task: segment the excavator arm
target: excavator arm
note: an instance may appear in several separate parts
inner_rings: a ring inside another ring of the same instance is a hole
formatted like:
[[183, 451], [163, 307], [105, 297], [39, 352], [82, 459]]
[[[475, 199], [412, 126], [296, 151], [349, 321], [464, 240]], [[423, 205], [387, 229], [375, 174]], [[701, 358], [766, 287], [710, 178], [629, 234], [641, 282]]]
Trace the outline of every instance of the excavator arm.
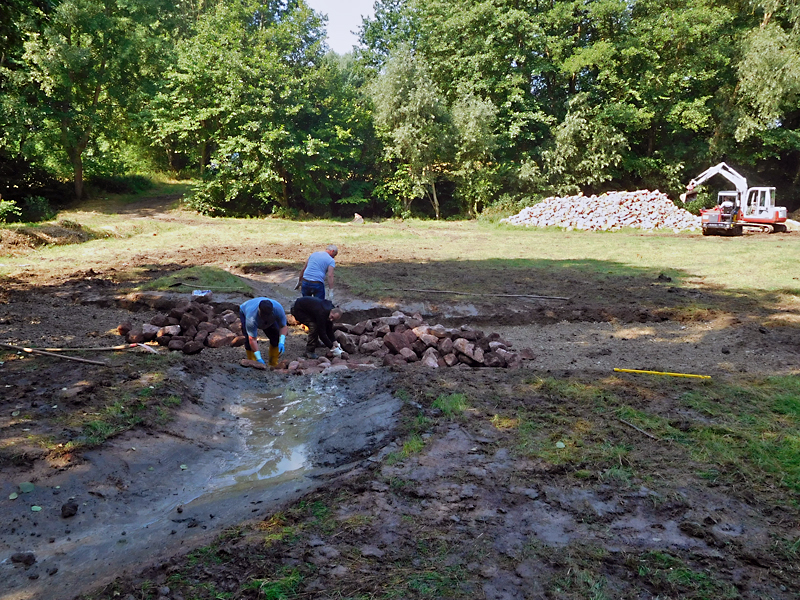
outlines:
[[701, 185], [715, 175], [720, 175], [731, 181], [742, 199], [746, 197], [748, 188], [746, 178], [744, 177], [724, 162], [722, 162], [708, 169], [690, 181], [687, 187], [687, 192], [692, 192], [696, 187]]

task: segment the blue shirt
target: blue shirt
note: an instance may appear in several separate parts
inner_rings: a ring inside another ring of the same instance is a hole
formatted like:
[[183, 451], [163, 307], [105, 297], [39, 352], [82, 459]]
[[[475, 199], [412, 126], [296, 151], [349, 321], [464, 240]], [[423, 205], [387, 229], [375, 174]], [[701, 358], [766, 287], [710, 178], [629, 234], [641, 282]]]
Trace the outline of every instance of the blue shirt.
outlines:
[[272, 303], [273, 307], [273, 315], [275, 318], [275, 324], [279, 330], [287, 325], [286, 314], [281, 304], [271, 299], [264, 297], [258, 297], [247, 301], [240, 305], [240, 312], [244, 315], [245, 321], [245, 332], [247, 336], [257, 338], [258, 333], [258, 329], [265, 329], [264, 324], [259, 317], [258, 309], [261, 302], [266, 300]]
[[325, 251], [319, 251], [313, 253], [309, 256], [308, 263], [303, 275], [303, 279], [307, 281], [320, 282], [324, 283], [325, 277], [327, 273], [328, 267], [335, 267], [335, 260]]

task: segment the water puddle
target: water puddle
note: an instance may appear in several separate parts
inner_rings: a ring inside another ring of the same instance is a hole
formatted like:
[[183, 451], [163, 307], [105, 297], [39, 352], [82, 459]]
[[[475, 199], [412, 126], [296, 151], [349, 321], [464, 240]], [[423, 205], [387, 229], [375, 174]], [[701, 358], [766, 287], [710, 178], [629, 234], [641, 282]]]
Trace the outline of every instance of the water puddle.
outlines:
[[[6, 579], [6, 592], [0, 592], [0, 600], [47, 599], [80, 593], [89, 581], [94, 585], [160, 556], [200, 543], [221, 530], [268, 512], [268, 508], [290, 500], [320, 484], [314, 476], [321, 472], [311, 455], [320, 445], [320, 435], [338, 451], [337, 440], [344, 439], [345, 454], [360, 448], [352, 447], [384, 427], [398, 407], [383, 401], [372, 415], [364, 413], [363, 394], [374, 395], [375, 384], [365, 379], [358, 390], [350, 389], [356, 378], [341, 386], [329, 378], [298, 378], [284, 387], [268, 389], [263, 382], [244, 382], [224, 376], [207, 380], [205, 401], [191, 406], [164, 432], [136, 432], [114, 439], [98, 451], [87, 452], [84, 464], [37, 482], [41, 512], [33, 514], [21, 504], [5, 506], [21, 509], [5, 516], [13, 523], [12, 535], [0, 537], [0, 560], [15, 552], [34, 552], [37, 562], [29, 569], [17, 568], [7, 560], [0, 562], [0, 579]], [[68, 521], [61, 517], [61, 504], [73, 497], [80, 504], [79, 514]], [[352, 427], [366, 429], [362, 437], [353, 434]], [[322, 422], [329, 424], [327, 429], [319, 429]], [[39, 580], [29, 576], [39, 572]]]

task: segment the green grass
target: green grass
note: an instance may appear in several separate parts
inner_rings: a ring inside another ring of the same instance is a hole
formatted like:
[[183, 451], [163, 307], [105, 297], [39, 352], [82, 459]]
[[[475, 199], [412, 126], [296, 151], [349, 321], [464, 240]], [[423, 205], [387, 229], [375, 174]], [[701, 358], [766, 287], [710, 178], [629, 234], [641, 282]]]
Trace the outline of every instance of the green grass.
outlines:
[[229, 292], [252, 293], [252, 288], [240, 278], [220, 268], [211, 266], [193, 266], [146, 283], [139, 287], [143, 290], [170, 290], [180, 292], [190, 292], [196, 289], [207, 289], [219, 292]]
[[[27, 256], [4, 258], [0, 274], [14, 274], [24, 269], [50, 275], [118, 261], [118, 257], [137, 253], [169, 256], [172, 252], [188, 256], [195, 250], [218, 246], [248, 249], [247, 260], [258, 261], [287, 257], [271, 251], [277, 245], [298, 255], [291, 260], [302, 260], [311, 251], [330, 241], [341, 246], [336, 277], [355, 291], [372, 297], [386, 295], [381, 287], [421, 287], [441, 264], [462, 265], [487, 276], [460, 280], [465, 291], [501, 291], [503, 280], [532, 276], [530, 285], [534, 288], [544, 274], [561, 281], [566, 276], [589, 281], [592, 289], [598, 289], [604, 282], [625, 281], [644, 290], [661, 272], [673, 278], [672, 286], [698, 287], [731, 297], [749, 297], [760, 303], [792, 302], [800, 309], [800, 284], [786, 277], [793, 270], [798, 240], [779, 236], [747, 236], [735, 239], [707, 238], [697, 234], [645, 233], [633, 230], [614, 233], [571, 232], [530, 229], [472, 221], [389, 220], [344, 228], [338, 220], [294, 221], [273, 218], [259, 219], [211, 218], [181, 211], [179, 219], [166, 220], [131, 218], [132, 203], [160, 195], [177, 196], [189, 189], [186, 184], [163, 184], [143, 195], [99, 199], [78, 209], [63, 212], [58, 216], [104, 236], [78, 245], [42, 248], [34, 265]], [[377, 261], [382, 267], [411, 265], [411, 274], [402, 280], [371, 267]], [[760, 266], [743, 279], [740, 267], [757, 254]], [[700, 307], [715, 308], [714, 301]], [[250, 248], [262, 249], [255, 257]]]
[[465, 395], [460, 393], [454, 393], [447, 395], [441, 395], [436, 398], [432, 404], [433, 408], [441, 410], [444, 415], [451, 418], [461, 416], [469, 407], [467, 400]]
[[256, 592], [259, 598], [266, 600], [285, 600], [296, 597], [303, 580], [303, 577], [297, 569], [284, 568], [281, 572], [277, 573], [276, 576], [270, 579], [252, 579], [243, 586], [244, 590]]
[[638, 558], [637, 562], [630, 561], [630, 566], [635, 568], [639, 578], [661, 589], [665, 588], [677, 597], [684, 598], [688, 600], [719, 600], [739, 598], [738, 591], [732, 586], [718, 582], [711, 571], [694, 569], [689, 566], [681, 559], [665, 552], [653, 551], [644, 554]]

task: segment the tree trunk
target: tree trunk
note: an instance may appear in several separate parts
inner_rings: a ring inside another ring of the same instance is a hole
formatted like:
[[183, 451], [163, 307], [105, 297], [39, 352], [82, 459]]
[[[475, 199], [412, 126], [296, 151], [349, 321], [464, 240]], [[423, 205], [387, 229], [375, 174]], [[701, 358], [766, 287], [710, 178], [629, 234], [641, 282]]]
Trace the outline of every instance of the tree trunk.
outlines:
[[77, 201], [83, 198], [84, 183], [83, 174], [83, 168], [81, 154], [80, 152], [75, 152], [72, 161], [74, 176], [74, 188]]
[[435, 179], [431, 182], [432, 194], [431, 201], [435, 212], [435, 216], [437, 220], [440, 218], [440, 208], [435, 186]]

